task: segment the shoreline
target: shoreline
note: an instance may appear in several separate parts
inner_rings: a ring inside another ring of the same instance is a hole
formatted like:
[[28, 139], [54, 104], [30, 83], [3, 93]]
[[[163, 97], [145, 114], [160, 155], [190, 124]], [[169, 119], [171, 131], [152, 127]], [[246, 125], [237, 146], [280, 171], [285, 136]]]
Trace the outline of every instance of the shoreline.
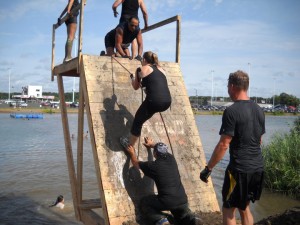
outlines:
[[[48, 114], [61, 113], [61, 110], [59, 109], [46, 107], [40, 108], [10, 108], [6, 107], [4, 108], [0, 108], [0, 113], [10, 113], [8, 114], [15, 113], [39, 113]], [[193, 111], [194, 115], [222, 115], [223, 113], [223, 111], [196, 111], [198, 112]], [[265, 113], [266, 116], [300, 116], [300, 113], [285, 113], [279, 114], [269, 113]], [[68, 108], [67, 106], [67, 113], [78, 113], [78, 108]]]
[[[50, 114], [61, 113], [61, 111], [60, 109], [46, 108], [0, 108], [0, 113], [10, 113], [8, 114], [15, 113], [37, 113]], [[76, 108], [67, 108], [67, 113], [78, 113], [78, 109]]]

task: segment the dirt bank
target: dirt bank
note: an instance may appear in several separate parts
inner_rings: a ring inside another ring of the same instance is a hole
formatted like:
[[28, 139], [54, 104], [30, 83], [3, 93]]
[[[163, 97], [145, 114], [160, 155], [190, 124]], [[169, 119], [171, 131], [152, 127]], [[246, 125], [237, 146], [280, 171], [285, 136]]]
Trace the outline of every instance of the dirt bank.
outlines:
[[[297, 207], [287, 210], [283, 213], [274, 215], [256, 222], [254, 225], [300, 225], [300, 207]], [[203, 220], [204, 224], [202, 225], [222, 225], [222, 214], [217, 212], [209, 213], [207, 213], [197, 212], [196, 215]], [[129, 221], [128, 222], [124, 222], [123, 225], [138, 225], [138, 223]], [[241, 221], [237, 221], [237, 225], [241, 225]]]

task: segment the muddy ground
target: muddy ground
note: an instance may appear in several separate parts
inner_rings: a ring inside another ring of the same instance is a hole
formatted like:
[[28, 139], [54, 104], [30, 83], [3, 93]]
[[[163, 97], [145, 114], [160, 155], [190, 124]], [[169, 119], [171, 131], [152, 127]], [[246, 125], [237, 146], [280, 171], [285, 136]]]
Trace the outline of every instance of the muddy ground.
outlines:
[[[288, 210], [281, 214], [277, 214], [256, 222], [255, 225], [300, 225], [300, 207], [296, 207], [289, 210]], [[217, 212], [211, 213], [207, 213], [197, 212], [196, 215], [202, 219], [204, 223], [203, 225], [222, 225], [222, 214]], [[128, 222], [123, 223], [123, 225], [139, 225], [135, 222], [128, 221]], [[241, 221], [237, 221], [237, 225], [241, 225]]]

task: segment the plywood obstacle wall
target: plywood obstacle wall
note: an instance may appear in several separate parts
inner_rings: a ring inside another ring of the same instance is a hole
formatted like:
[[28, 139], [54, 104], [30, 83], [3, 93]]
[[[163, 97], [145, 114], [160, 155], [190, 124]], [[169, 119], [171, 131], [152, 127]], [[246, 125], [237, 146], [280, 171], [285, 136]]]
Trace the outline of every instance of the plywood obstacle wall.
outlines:
[[[119, 225], [127, 221], [137, 221], [140, 225], [145, 223], [140, 219], [139, 206], [139, 201], [141, 197], [156, 191], [154, 183], [140, 172], [134, 169], [119, 143], [120, 136], [129, 135], [131, 126], [135, 113], [142, 101], [142, 93], [140, 89], [136, 91], [132, 88], [129, 73], [121, 65], [128, 69], [133, 74], [140, 65], [140, 61], [117, 58], [120, 63], [110, 57], [82, 55], [80, 78], [84, 95], [85, 105], [89, 126], [92, 146], [103, 212], [105, 224]], [[162, 141], [168, 145], [171, 152], [177, 160], [182, 181], [189, 199], [190, 208], [194, 211], [220, 211], [211, 180], [207, 185], [199, 180], [199, 172], [205, 165], [205, 158], [199, 134], [191, 107], [179, 64], [170, 62], [160, 62], [166, 72], [169, 87], [172, 97], [172, 104], [170, 109], [160, 114], [156, 114], [144, 124], [141, 137], [150, 136], [156, 141]], [[152, 156], [142, 144], [142, 140], [136, 146], [136, 150], [139, 160], [153, 160]]]

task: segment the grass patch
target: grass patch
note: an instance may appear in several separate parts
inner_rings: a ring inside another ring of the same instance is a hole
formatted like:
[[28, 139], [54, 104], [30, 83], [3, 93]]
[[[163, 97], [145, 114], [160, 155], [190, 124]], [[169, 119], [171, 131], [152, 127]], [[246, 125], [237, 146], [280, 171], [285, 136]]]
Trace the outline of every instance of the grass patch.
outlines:
[[263, 146], [262, 152], [264, 157], [265, 163], [265, 183], [266, 187], [275, 192], [281, 192], [295, 197], [300, 200], [300, 116], [295, 121], [294, 126], [288, 134], [282, 135], [278, 135], [274, 136], [270, 144], [266, 146]]
[[51, 109], [43, 109], [42, 111], [43, 113], [52, 114], [57, 112], [55, 111], [54, 110], [50, 108]]

